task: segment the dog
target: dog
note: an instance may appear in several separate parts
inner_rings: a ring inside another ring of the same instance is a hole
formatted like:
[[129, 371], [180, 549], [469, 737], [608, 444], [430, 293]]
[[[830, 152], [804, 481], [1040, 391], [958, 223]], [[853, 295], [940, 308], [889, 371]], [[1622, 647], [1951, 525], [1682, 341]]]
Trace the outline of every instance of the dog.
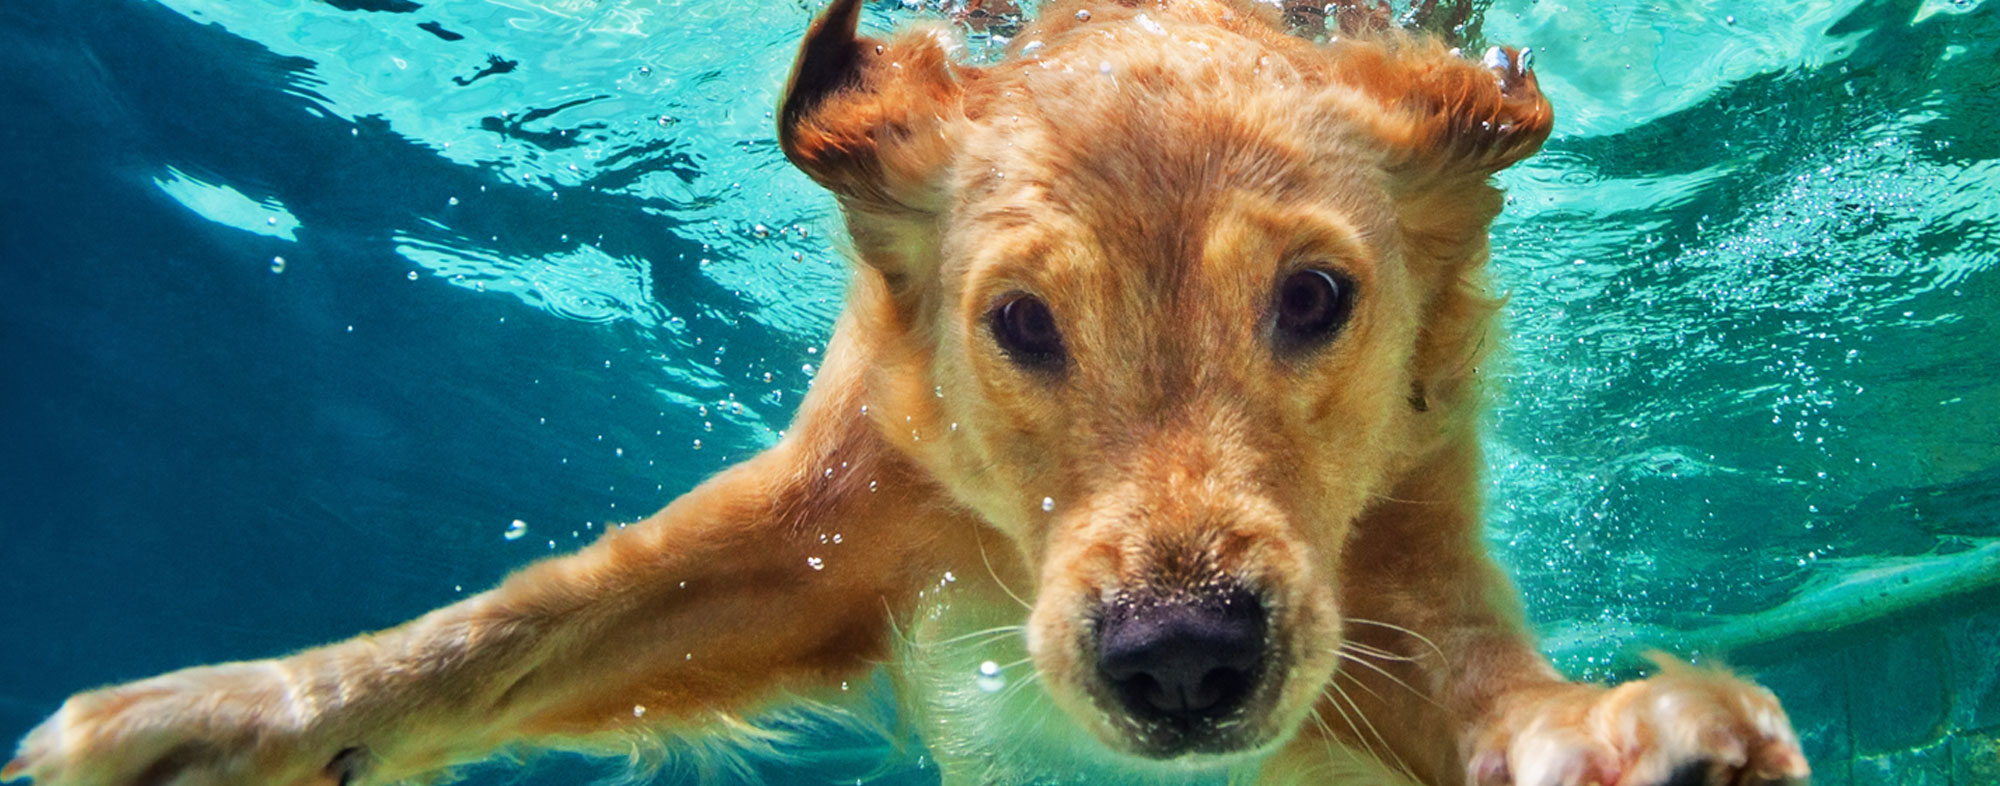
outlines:
[[1, 776], [54, 786], [381, 784], [423, 779], [516, 745], [628, 752], [660, 737], [714, 750], [764, 734], [753, 719], [803, 705], [843, 713], [859, 682], [886, 665], [903, 722], [924, 738], [947, 783], [1376, 783], [1666, 786], [1806, 783], [1810, 768], [1775, 696], [1728, 673], [1665, 661], [1656, 676], [1611, 687], [1565, 681], [1537, 651], [1510, 583], [1487, 555], [1480, 534], [1479, 372], [1498, 304], [1483, 284], [1490, 224], [1503, 204], [1490, 176], [1539, 149], [1554, 117], [1521, 53], [1497, 47], [1475, 61], [1424, 35], [1347, 29], [1322, 44], [1289, 33], [1278, 9], [1245, 0], [1058, 0], [1013, 40], [1007, 60], [980, 67], [954, 62], [949, 35], [920, 27], [881, 41], [857, 35], [860, 0], [836, 0], [807, 32], [777, 118], [786, 157], [838, 198], [859, 264], [820, 374], [781, 442], [579, 552], [527, 567], [494, 589], [384, 632], [276, 659], [195, 668], [77, 695], [27, 736]]

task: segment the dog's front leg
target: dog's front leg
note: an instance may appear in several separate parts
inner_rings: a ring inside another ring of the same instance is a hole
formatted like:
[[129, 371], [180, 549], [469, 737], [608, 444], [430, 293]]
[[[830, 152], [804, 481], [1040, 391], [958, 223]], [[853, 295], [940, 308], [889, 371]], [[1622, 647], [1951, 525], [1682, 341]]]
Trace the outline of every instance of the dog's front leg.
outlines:
[[1771, 786], [1806, 783], [1810, 771], [1785, 712], [1771, 692], [1723, 671], [1697, 668], [1662, 658], [1660, 674], [1614, 687], [1569, 683], [1527, 684], [1500, 694], [1463, 740], [1468, 753], [1468, 780], [1481, 786], [1599, 784], [1623, 786]]
[[1611, 687], [1566, 681], [1549, 665], [1526, 630], [1513, 587], [1484, 551], [1476, 505], [1445, 503], [1470, 498], [1477, 475], [1477, 451], [1453, 450], [1416, 472], [1363, 521], [1344, 561], [1348, 638], [1335, 692], [1347, 705], [1323, 713], [1339, 723], [1342, 708], [1362, 719], [1348, 744], [1426, 782], [1506, 786], [1751, 786], [1804, 783], [1810, 772], [1786, 715], [1771, 692], [1724, 672], [1665, 662], [1660, 675]]
[[400, 781], [480, 758], [514, 743], [616, 750], [640, 730], [694, 735], [785, 696], [814, 693], [865, 672], [885, 654], [892, 609], [903, 606], [923, 561], [915, 551], [925, 539], [904, 532], [925, 487], [898, 469], [861, 427], [818, 422], [803, 414], [791, 440], [701, 486], [645, 521], [609, 532], [582, 552], [530, 566], [492, 590], [396, 628], [279, 659], [200, 667], [77, 695], [26, 737], [4, 774], [51, 786], [373, 784]]

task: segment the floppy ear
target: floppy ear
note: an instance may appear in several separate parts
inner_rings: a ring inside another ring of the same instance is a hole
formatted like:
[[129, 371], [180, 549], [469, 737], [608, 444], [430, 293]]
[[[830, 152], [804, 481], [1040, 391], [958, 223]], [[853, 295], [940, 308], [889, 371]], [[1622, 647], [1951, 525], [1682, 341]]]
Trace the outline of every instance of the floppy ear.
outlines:
[[1340, 80], [1375, 99], [1382, 111], [1375, 116], [1375, 131], [1391, 153], [1391, 168], [1415, 188], [1480, 181], [1537, 151], [1550, 133], [1554, 115], [1521, 51], [1493, 46], [1479, 62], [1468, 60], [1434, 39], [1399, 38], [1333, 47], [1334, 71]]
[[1342, 42], [1327, 50], [1335, 79], [1370, 104], [1359, 113], [1364, 127], [1381, 143], [1406, 237], [1414, 256], [1439, 262], [1446, 273], [1456, 273], [1485, 262], [1488, 227], [1503, 203], [1489, 176], [1536, 152], [1551, 132], [1553, 111], [1519, 51], [1494, 46], [1481, 61], [1468, 60], [1433, 38], [1390, 35], [1382, 39]]
[[952, 150], [952, 122], [960, 117], [963, 91], [937, 31], [920, 29], [904, 33], [887, 42], [856, 36], [861, 0], [836, 0], [810, 28], [802, 44], [780, 108], [778, 131], [781, 147], [793, 164], [841, 198], [844, 207], [876, 214], [933, 214], [941, 208], [941, 181]]
[[1386, 151], [1395, 208], [1413, 273], [1426, 281], [1425, 324], [1412, 368], [1412, 407], [1462, 413], [1478, 411], [1456, 403], [1477, 391], [1473, 378], [1500, 302], [1485, 293], [1483, 270], [1489, 254], [1488, 232], [1504, 201], [1490, 176], [1536, 152], [1551, 132], [1553, 112], [1520, 51], [1496, 47], [1475, 63], [1431, 38], [1395, 37], [1336, 45], [1329, 52], [1338, 79], [1369, 99], [1365, 125]]

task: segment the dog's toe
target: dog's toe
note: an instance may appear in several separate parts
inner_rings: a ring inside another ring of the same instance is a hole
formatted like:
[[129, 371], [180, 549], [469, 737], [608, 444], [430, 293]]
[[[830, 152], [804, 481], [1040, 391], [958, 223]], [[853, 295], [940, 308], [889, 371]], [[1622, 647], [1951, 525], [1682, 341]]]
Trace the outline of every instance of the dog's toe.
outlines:
[[363, 777], [373, 760], [367, 748], [357, 746], [344, 749], [334, 756], [325, 769], [325, 774], [339, 786], [349, 786]]
[[1712, 772], [1717, 769], [1712, 762], [1705, 760], [1694, 760], [1681, 765], [1670, 773], [1666, 779], [1657, 786], [1714, 786], [1718, 783], [1710, 778]]

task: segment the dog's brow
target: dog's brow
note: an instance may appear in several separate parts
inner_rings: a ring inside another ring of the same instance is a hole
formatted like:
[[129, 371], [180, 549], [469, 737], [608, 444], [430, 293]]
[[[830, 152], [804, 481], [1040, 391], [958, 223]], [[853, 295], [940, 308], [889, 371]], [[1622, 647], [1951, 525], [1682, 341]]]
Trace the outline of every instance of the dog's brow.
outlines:
[[991, 225], [995, 229], [1013, 229], [1031, 224], [1034, 220], [1035, 210], [1028, 206], [1014, 204], [988, 210], [977, 215], [974, 219], [978, 223]]

